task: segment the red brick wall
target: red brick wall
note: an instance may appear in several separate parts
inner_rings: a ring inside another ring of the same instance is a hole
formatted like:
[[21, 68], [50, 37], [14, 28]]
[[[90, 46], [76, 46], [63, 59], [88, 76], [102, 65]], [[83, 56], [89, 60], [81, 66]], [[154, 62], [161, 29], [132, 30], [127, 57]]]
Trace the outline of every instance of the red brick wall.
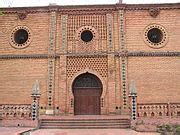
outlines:
[[[47, 53], [48, 49], [49, 37], [49, 15], [46, 13], [37, 13], [35, 14], [28, 14], [26, 19], [24, 20], [19, 20], [17, 14], [5, 14], [2, 16], [0, 16], [0, 26], [1, 32], [0, 45], [0, 54], [42, 54]], [[27, 48], [23, 49], [16, 49], [11, 46], [9, 42], [10, 36], [11, 36], [11, 32], [13, 29], [14, 28], [18, 26], [26, 26], [31, 30], [32, 34], [32, 40], [30, 44]]]
[[32, 87], [36, 80], [39, 80], [40, 84], [41, 96], [40, 104], [46, 104], [46, 97], [47, 77], [47, 60], [45, 59], [10, 59], [8, 60], [0, 60], [0, 76], [1, 74], [0, 81], [0, 104], [31, 104], [32, 101], [31, 96], [32, 91]]
[[137, 98], [139, 103], [149, 103], [147, 102], [153, 103], [155, 102], [160, 103], [175, 102], [179, 102], [180, 100], [180, 90], [179, 92], [180, 85], [179, 81], [180, 77], [180, 69], [179, 71], [180, 65], [180, 59], [177, 57], [141, 57], [137, 58], [137, 57], [133, 58], [131, 57], [129, 58], [128, 59], [128, 81], [134, 80], [136, 84], [137, 92], [138, 96]]
[[[143, 51], [147, 52], [158, 51], [180, 51], [180, 42], [179, 38], [180, 34], [179, 13], [178, 9], [169, 10], [160, 10], [160, 14], [155, 18], [150, 16], [147, 10], [126, 10], [125, 17], [126, 18], [125, 23], [126, 44], [128, 52], [135, 51]], [[128, 84], [131, 80], [135, 80], [138, 94], [138, 102], [178, 102], [180, 98], [178, 91], [180, 87], [179, 81], [180, 79], [180, 62], [179, 57], [129, 57], [128, 60], [127, 70], [128, 74]], [[34, 81], [39, 79], [41, 92], [40, 106], [46, 107], [47, 102], [47, 98], [48, 62], [47, 64], [48, 59], [11, 59], [5, 60], [0, 59], [0, 104], [10, 104], [17, 103], [15, 104], [31, 103], [31, 99], [30, 95]], [[29, 13], [26, 19], [22, 20], [18, 19], [17, 14], [6, 14], [0, 17], [0, 54], [48, 54], [49, 38], [49, 27], [50, 18], [49, 13]], [[119, 108], [123, 103], [121, 84], [120, 60], [118, 57], [114, 58], [113, 50], [119, 51], [121, 47], [119, 36], [119, 21], [120, 19], [118, 11], [113, 11], [115, 12], [108, 11], [108, 15], [112, 13], [113, 18], [112, 33], [113, 36], [112, 41], [113, 45], [111, 50], [112, 54], [109, 60], [107, 60], [110, 68], [108, 71], [109, 76], [103, 81], [109, 80], [109, 86], [106, 87], [107, 90], [105, 94], [105, 107], [110, 108], [110, 109], [104, 109], [106, 113], [111, 112], [112, 114], [116, 111], [115, 107]], [[70, 110], [70, 96], [69, 86], [65, 86], [71, 82], [67, 82], [66, 73], [66, 55], [65, 55], [59, 59], [56, 59], [55, 72], [54, 103], [55, 107], [59, 107], [63, 113]], [[156, 23], [164, 26], [168, 35], [168, 42], [166, 46], [160, 49], [154, 49], [145, 44], [143, 37], [144, 33], [143, 32], [145, 27], [152, 23]], [[9, 42], [9, 39], [12, 29], [19, 25], [24, 25], [30, 28], [32, 32], [32, 41], [28, 47], [24, 49], [16, 49], [11, 46]], [[102, 28], [105, 37], [103, 40], [97, 39], [98, 46], [95, 47], [96, 51], [90, 50], [93, 52], [98, 52], [110, 50], [108, 45], [108, 38], [107, 29], [101, 26], [101, 24], [97, 22], [98, 27]], [[57, 18], [56, 46], [56, 53], [63, 52], [62, 50], [61, 17], [59, 12], [57, 12]], [[75, 47], [81, 46], [77, 42], [69, 41], [64, 49], [65, 54], [68, 49], [74, 53], [78, 50], [72, 48], [71, 44]], [[89, 19], [92, 14], [88, 15], [84, 11], [85, 15], [83, 25], [90, 25], [94, 23]], [[106, 22], [106, 13], [103, 13], [104, 17]], [[75, 25], [72, 24], [69, 28]], [[81, 15], [83, 19], [83, 14], [81, 14]]]
[[[129, 57], [128, 60], [128, 82], [130, 83], [131, 80], [135, 80], [137, 86], [138, 98], [138, 102], [142, 103], [153, 102], [179, 102], [180, 98], [178, 90], [180, 87], [179, 78], [180, 80], [180, 61], [179, 57]], [[179, 47], [180, 41], [179, 39], [180, 35], [180, 25], [178, 22], [180, 18], [178, 17], [179, 9], [173, 10], [160, 10], [160, 14], [155, 18], [150, 16], [147, 10], [131, 11], [126, 11], [126, 28], [127, 48], [129, 52], [134, 51], [157, 52], [176, 51], [180, 51], [180, 45]], [[154, 49], [150, 47], [144, 42], [143, 37], [145, 27], [153, 23], [162, 25], [165, 28], [168, 35], [168, 41], [165, 47], [158, 49]]]
[[[155, 18], [151, 17], [148, 12], [148, 10], [144, 10], [128, 11], [126, 13], [126, 29], [127, 47], [128, 51], [179, 51], [180, 49], [180, 45], [179, 47], [180, 41], [180, 40], [177, 39], [180, 37], [180, 23], [178, 23], [180, 18], [178, 17], [179, 11], [178, 9], [174, 10], [160, 10], [160, 14]], [[145, 44], [144, 39], [143, 41], [144, 31], [145, 27], [153, 23], [162, 25], [165, 28], [168, 35], [168, 42], [165, 47], [164, 47], [160, 49], [154, 49]]]

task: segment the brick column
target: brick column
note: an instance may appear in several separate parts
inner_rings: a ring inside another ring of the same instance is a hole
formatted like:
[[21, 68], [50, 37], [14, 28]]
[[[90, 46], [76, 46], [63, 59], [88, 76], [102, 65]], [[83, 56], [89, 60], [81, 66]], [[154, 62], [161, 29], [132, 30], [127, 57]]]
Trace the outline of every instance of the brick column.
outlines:
[[109, 114], [115, 114], [116, 112], [115, 108], [116, 104], [115, 98], [116, 100], [115, 89], [115, 63], [114, 56], [113, 54], [109, 54], [108, 57], [108, 94], [109, 104], [108, 102], [109, 106]]
[[47, 102], [48, 100], [46, 114], [54, 114], [54, 84], [55, 78], [54, 80], [55, 76], [54, 74], [55, 72], [55, 58], [51, 56], [54, 56], [55, 54], [56, 37], [56, 21], [57, 21], [56, 17], [56, 13], [54, 9], [50, 9], [50, 21], [49, 34], [49, 38], [48, 55], [48, 72], [47, 89]]
[[[115, 97], [116, 99], [115, 94], [115, 65], [114, 54], [109, 54], [108, 57], [108, 100], [109, 114], [115, 114], [115, 106], [116, 104]], [[107, 45], [108, 51], [109, 53], [114, 51], [113, 36], [113, 15], [111, 14], [106, 14], [107, 22]]]
[[128, 78], [127, 73], [128, 68], [127, 65], [128, 59], [126, 55], [127, 50], [126, 46], [126, 42], [125, 27], [125, 15], [124, 10], [119, 10], [119, 34], [120, 38], [119, 36], [120, 46], [120, 51], [126, 53], [121, 57], [120, 58], [120, 70], [121, 78], [120, 76], [121, 82], [121, 104], [122, 112], [120, 113], [124, 114], [128, 114], [129, 112], [129, 103], [127, 102], [128, 100], [128, 86], [127, 82]]
[[32, 97], [32, 103], [31, 107], [32, 105], [31, 109], [32, 107], [31, 113], [32, 117], [31, 115], [33, 121], [34, 120], [38, 120], [39, 114], [39, 105], [40, 93], [39, 82], [36, 80], [35, 84], [33, 85], [31, 97]]
[[63, 114], [69, 113], [68, 112], [68, 98], [67, 96], [68, 92], [67, 85], [67, 81], [66, 66], [69, 66], [66, 64], [67, 58], [67, 56], [65, 55], [67, 52], [67, 27], [68, 15], [62, 15], [61, 18], [61, 23], [60, 21], [61, 25], [60, 24], [61, 28], [61, 44], [60, 51], [62, 55], [60, 57], [60, 70], [59, 87], [60, 92], [59, 99], [60, 113]]
[[66, 70], [66, 56], [62, 55], [61, 57], [60, 55], [60, 71], [59, 86], [59, 91], [60, 89], [59, 95], [60, 93], [59, 97], [59, 101], [60, 113], [62, 114], [66, 114], [67, 112], [67, 93], [68, 95], [67, 85]]
[[129, 95], [131, 107], [130, 106], [131, 110], [130, 108], [131, 112], [131, 119], [134, 120], [136, 119], [137, 115], [137, 94], [136, 90], [135, 83], [136, 82], [132, 81], [130, 87], [130, 88], [129, 92], [130, 90]]
[[[120, 82], [121, 84], [120, 79], [121, 77], [120, 76], [121, 72], [120, 74], [120, 61], [119, 56], [116, 55], [115, 58], [115, 69], [116, 67], [115, 74], [115, 87], [116, 103], [116, 112], [117, 116], [119, 114], [121, 114], [121, 87]], [[114, 22], [113, 23], [114, 31], [113, 32], [114, 48], [114, 52], [118, 52], [120, 51], [119, 36], [119, 12], [114, 12], [113, 15], [114, 13], [113, 20]]]

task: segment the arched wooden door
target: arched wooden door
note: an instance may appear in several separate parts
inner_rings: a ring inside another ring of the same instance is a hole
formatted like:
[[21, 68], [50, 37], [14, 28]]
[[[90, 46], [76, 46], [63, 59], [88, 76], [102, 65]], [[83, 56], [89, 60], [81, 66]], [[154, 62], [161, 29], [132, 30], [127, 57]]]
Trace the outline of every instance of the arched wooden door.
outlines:
[[101, 114], [100, 99], [102, 92], [102, 84], [100, 80], [94, 75], [89, 73], [86, 73], [81, 75], [76, 78], [73, 84], [74, 104], [74, 114], [77, 115], [99, 115]]

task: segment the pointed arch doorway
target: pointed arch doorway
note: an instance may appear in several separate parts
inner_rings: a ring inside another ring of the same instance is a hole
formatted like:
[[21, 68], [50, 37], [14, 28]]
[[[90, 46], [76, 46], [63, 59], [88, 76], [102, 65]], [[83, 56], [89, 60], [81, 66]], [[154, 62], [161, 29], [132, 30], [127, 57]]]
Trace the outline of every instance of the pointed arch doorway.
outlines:
[[100, 97], [101, 99], [102, 89], [102, 84], [99, 78], [96, 76], [92, 74], [88, 73], [84, 73], [75, 78], [72, 88], [73, 88], [74, 102], [74, 114], [77, 115], [99, 115], [101, 114]]

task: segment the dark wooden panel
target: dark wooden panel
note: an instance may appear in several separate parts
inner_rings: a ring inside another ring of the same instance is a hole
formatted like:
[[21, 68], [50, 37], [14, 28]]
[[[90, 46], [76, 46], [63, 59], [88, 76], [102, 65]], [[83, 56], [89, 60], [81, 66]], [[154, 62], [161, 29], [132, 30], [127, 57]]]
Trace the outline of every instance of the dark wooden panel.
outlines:
[[74, 106], [75, 115], [99, 115], [100, 113], [100, 100], [101, 90], [99, 89], [93, 89], [95, 88], [87, 89], [83, 88], [85, 89], [80, 88], [82, 89], [78, 89], [74, 90], [75, 102], [75, 108]]

